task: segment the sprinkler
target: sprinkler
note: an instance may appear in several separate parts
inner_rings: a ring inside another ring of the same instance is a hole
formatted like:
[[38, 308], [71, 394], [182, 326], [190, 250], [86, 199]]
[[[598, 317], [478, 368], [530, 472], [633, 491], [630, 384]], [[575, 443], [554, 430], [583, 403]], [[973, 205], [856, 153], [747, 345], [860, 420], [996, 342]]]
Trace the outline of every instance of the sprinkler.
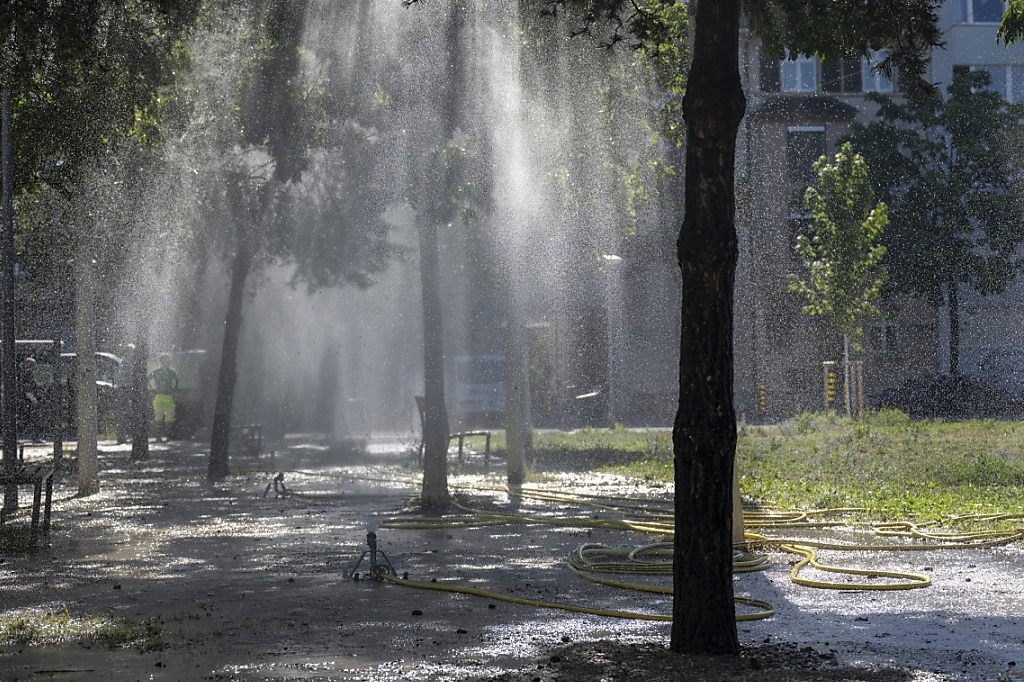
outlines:
[[364, 559], [369, 558], [370, 570], [368, 575], [379, 580], [384, 576], [390, 576], [397, 577], [397, 573], [386, 554], [378, 549], [375, 528], [369, 527], [366, 537], [368, 549], [364, 550], [351, 569], [347, 570], [345, 574], [346, 579], [360, 580], [358, 569]]

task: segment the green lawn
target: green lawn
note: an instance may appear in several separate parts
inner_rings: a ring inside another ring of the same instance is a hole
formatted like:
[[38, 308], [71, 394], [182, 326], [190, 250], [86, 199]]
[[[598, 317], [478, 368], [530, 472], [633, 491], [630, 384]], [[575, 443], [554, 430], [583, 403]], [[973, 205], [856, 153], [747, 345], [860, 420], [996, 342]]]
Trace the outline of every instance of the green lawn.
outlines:
[[[765, 506], [809, 508], [856, 506], [870, 508], [875, 519], [932, 518], [979, 512], [1024, 513], [1024, 422], [981, 420], [954, 422], [913, 421], [898, 411], [869, 412], [861, 422], [824, 414], [804, 414], [779, 426], [739, 426], [738, 462], [743, 495]], [[667, 430], [630, 430], [620, 428], [579, 430], [574, 432], [538, 432], [534, 441], [540, 464], [566, 457], [583, 464], [653, 480], [672, 481], [671, 433]]]

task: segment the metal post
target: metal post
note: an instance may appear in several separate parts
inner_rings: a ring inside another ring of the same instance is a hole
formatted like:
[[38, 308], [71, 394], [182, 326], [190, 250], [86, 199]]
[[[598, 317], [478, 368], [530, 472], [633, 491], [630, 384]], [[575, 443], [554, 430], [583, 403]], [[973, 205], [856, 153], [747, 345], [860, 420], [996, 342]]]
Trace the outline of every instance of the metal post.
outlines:
[[367, 543], [369, 548], [368, 552], [370, 558], [371, 574], [375, 576], [377, 575], [377, 540], [375, 532], [367, 532]]
[[864, 408], [864, 382], [863, 361], [859, 360], [851, 363], [852, 375], [852, 387], [854, 390], [854, 394], [853, 398], [858, 419], [863, 416]]

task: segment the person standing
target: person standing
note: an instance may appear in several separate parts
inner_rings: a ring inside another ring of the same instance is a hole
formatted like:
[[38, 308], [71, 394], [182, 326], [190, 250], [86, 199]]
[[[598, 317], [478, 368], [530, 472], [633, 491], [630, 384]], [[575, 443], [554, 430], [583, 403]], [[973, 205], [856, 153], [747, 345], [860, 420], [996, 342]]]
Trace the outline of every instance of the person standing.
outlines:
[[178, 377], [176, 371], [170, 366], [170, 354], [164, 353], [159, 358], [160, 366], [149, 374], [150, 388], [154, 391], [153, 406], [153, 413], [157, 428], [156, 435], [158, 441], [162, 438], [167, 441], [176, 419], [176, 395], [178, 388]]
[[39, 386], [35, 378], [37, 363], [33, 357], [27, 357], [22, 361], [18, 378], [18, 399], [20, 403], [19, 421], [22, 426], [25, 436], [31, 438], [34, 442], [38, 440], [38, 428], [36, 411], [39, 406]]

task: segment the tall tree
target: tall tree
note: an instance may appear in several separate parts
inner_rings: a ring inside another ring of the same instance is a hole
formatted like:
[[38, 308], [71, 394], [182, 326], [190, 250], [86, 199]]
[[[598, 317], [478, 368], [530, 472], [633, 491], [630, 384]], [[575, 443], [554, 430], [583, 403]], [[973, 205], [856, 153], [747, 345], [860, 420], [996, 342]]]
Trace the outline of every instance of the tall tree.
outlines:
[[222, 178], [225, 206], [231, 222], [228, 253], [230, 280], [211, 437], [208, 479], [219, 480], [229, 475], [229, 451], [237, 372], [237, 358], [243, 320], [243, 307], [249, 276], [267, 240], [275, 207], [282, 197], [285, 183], [297, 180], [307, 164], [307, 140], [302, 138], [304, 131], [300, 97], [302, 82], [299, 53], [306, 17], [306, 1], [269, 0], [263, 7], [256, 9], [252, 21], [258, 40], [267, 41], [254, 50], [253, 66], [240, 84], [240, 114], [233, 122], [235, 142], [245, 152], [240, 160], [227, 149]]
[[[204, 146], [199, 152], [206, 161], [204, 202], [209, 218], [226, 224], [218, 243], [228, 267], [230, 279], [207, 478], [218, 481], [228, 475], [231, 426], [245, 303], [250, 277], [272, 262], [292, 267], [294, 285], [303, 284], [310, 289], [347, 285], [366, 287], [374, 283], [372, 275], [384, 268], [397, 249], [390, 242], [377, 187], [365, 179], [373, 168], [378, 121], [365, 114], [371, 105], [351, 92], [351, 80], [325, 67], [325, 80], [312, 82], [302, 70], [301, 53], [308, 3], [288, 0], [265, 0], [249, 8], [225, 7], [204, 30], [204, 47], [211, 59], [178, 94], [188, 112], [185, 118]], [[222, 72], [218, 58], [229, 60], [227, 73]], [[312, 55], [330, 65], [331, 55]], [[246, 59], [238, 62], [238, 49], [245, 51]]]
[[[198, 1], [137, 0], [129, 3], [95, 0], [9, 0], [0, 16], [0, 78], [4, 86], [6, 134], [3, 155], [5, 163], [5, 268], [13, 269], [17, 255], [13, 248], [13, 201], [48, 185], [70, 200], [90, 162], [133, 129], [139, 117], [145, 117], [154, 103], [155, 95], [170, 74], [166, 58], [198, 10]], [[17, 431], [14, 389], [16, 321], [13, 303], [13, 277], [4, 278], [3, 333], [8, 340], [0, 351], [6, 390], [3, 417], [4, 467], [9, 471], [14, 465]], [[94, 449], [86, 446], [82, 492], [91, 492], [98, 487]], [[17, 505], [16, 490], [5, 490], [5, 506]], [[86, 398], [94, 382], [79, 392]]]
[[948, 98], [937, 92], [925, 92], [901, 102], [876, 95], [879, 106], [877, 120], [865, 126], [856, 126], [851, 138], [867, 159], [878, 195], [891, 207], [892, 228], [883, 239], [889, 250], [892, 291], [920, 297], [936, 305], [947, 302], [949, 318], [948, 354], [950, 375], [959, 373], [960, 306], [959, 297], [961, 286], [970, 286], [983, 295], [1002, 292], [1020, 267], [1017, 252], [1024, 239], [1024, 214], [1019, 197], [1024, 184], [1019, 168], [1007, 150], [1018, 145], [1023, 132], [1019, 107], [1010, 106], [991, 87], [987, 71], [956, 72], [948, 89]]
[[694, 653], [728, 654], [738, 652], [732, 585], [732, 488], [736, 432], [735, 413], [732, 401], [733, 369], [733, 290], [738, 248], [734, 223], [735, 200], [734, 175], [736, 137], [745, 107], [738, 66], [740, 3], [702, 0], [694, 9], [693, 57], [682, 107], [687, 126], [685, 208], [677, 249], [682, 276], [682, 305], [679, 408], [673, 430], [675, 466], [675, 518], [673, 620], [672, 650]]
[[[732, 390], [733, 366], [733, 280], [737, 255], [734, 215], [734, 145], [745, 105], [738, 72], [740, 0], [697, 0], [693, 2], [693, 57], [682, 107], [686, 124], [685, 210], [677, 248], [682, 277], [679, 408], [674, 428], [676, 531], [674, 561], [674, 598], [671, 649], [680, 653], [735, 654], [738, 650], [732, 595], [730, 526], [736, 429]], [[761, 37], [767, 54], [780, 57], [787, 52], [825, 57], [863, 55], [871, 49], [890, 49], [885, 68], [898, 68], [907, 88], [927, 88], [922, 79], [930, 46], [939, 43], [936, 9], [940, 0], [753, 0], [744, 5], [755, 34]], [[547, 0], [548, 12], [565, 7], [576, 9], [585, 26], [611, 25], [612, 42], [661, 42], [667, 31], [652, 8], [674, 4], [674, 0], [623, 1], [619, 0]]]
[[444, 48], [444, 71], [441, 78], [439, 145], [428, 152], [427, 170], [417, 207], [424, 345], [424, 421], [423, 431], [424, 453], [421, 504], [426, 511], [439, 512], [448, 509], [447, 458], [449, 434], [449, 422], [445, 396], [444, 369], [443, 316], [438, 245], [440, 226], [454, 223], [458, 209], [459, 166], [457, 162], [461, 151], [455, 139], [461, 120], [463, 102], [461, 95], [465, 81], [465, 68], [461, 42], [468, 9], [463, 0], [449, 2]]
[[851, 415], [850, 374], [849, 352], [851, 344], [858, 351], [864, 327], [879, 316], [878, 299], [887, 274], [881, 263], [887, 250], [877, 242], [888, 224], [887, 208], [884, 203], [875, 204], [866, 163], [849, 142], [843, 144], [832, 164], [824, 155], [812, 165], [817, 178], [816, 186], [807, 187], [803, 200], [804, 208], [810, 212], [812, 221], [809, 232], [798, 235], [795, 248], [806, 272], [806, 280], [795, 274], [789, 275], [789, 289], [807, 299], [802, 311], [808, 315], [828, 318], [843, 336], [844, 382], [844, 401], [847, 415]]

